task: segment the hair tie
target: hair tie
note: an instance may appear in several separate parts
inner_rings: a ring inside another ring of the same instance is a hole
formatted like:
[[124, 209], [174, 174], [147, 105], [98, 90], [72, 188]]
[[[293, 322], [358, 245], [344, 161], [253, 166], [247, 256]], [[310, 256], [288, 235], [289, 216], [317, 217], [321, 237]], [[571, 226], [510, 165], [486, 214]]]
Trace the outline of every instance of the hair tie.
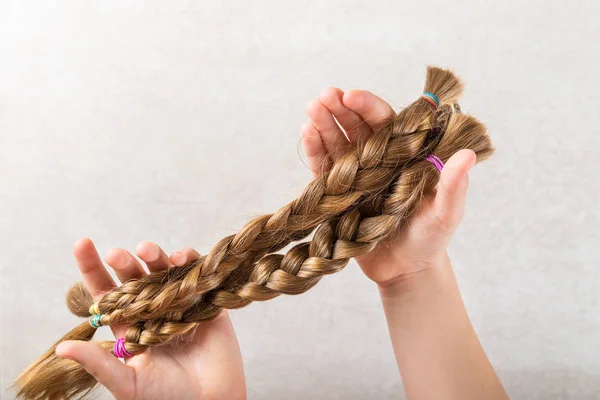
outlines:
[[96, 302], [90, 306], [89, 311], [90, 315], [100, 314], [100, 312], [98, 306], [98, 302]]
[[101, 320], [102, 314], [94, 314], [89, 320], [89, 322], [92, 327], [96, 329], [102, 326]]
[[434, 106], [434, 109], [437, 110], [440, 104], [440, 102], [437, 96], [436, 96], [432, 93], [428, 92], [424, 92], [422, 96], [423, 100], [424, 99]]
[[113, 352], [116, 357], [119, 358], [131, 357], [132, 355], [133, 354], [129, 353], [125, 347], [125, 339], [123, 338], [118, 338], [114, 345]]
[[428, 156], [425, 159], [431, 163], [437, 168], [439, 172], [441, 172], [444, 166], [444, 162], [438, 157], [435, 155], [432, 154]]

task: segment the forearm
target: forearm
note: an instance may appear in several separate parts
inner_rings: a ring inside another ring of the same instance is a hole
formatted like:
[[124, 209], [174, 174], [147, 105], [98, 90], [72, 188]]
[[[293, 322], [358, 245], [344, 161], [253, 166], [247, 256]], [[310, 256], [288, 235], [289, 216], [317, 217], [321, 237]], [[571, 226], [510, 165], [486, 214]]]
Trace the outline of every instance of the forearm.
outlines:
[[384, 286], [380, 286], [380, 292], [394, 350], [407, 395], [409, 399], [504, 399], [508, 398], [476, 335], [466, 312], [448, 257], [444, 255], [435, 266]]

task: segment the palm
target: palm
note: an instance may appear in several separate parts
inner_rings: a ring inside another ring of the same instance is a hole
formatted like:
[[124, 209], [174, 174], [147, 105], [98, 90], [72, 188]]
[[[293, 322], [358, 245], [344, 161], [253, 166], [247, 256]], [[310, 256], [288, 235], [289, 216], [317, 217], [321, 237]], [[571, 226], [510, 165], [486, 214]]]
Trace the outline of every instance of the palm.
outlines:
[[[447, 242], [452, 232], [442, 224], [436, 215], [433, 196], [428, 196], [423, 201], [419, 210], [411, 216], [410, 222], [402, 227], [396, 236], [378, 245], [374, 251], [363, 256], [357, 258], [357, 262], [368, 277], [378, 283], [387, 282], [401, 275], [416, 272], [425, 268], [434, 261], [440, 250], [447, 247]], [[380, 268], [381, 265], [387, 265], [389, 268]]]
[[[141, 354], [127, 360], [126, 364], [135, 369], [136, 376], [135, 385], [136, 399], [168, 398], [187, 399], [212, 398], [240, 398], [240, 393], [236, 393], [239, 387], [243, 388], [243, 374], [236, 376], [236, 371], [241, 372], [241, 359], [234, 330], [226, 311], [214, 320], [200, 325], [191, 337], [186, 339], [184, 347], [181, 343], [162, 347], [151, 347]], [[225, 381], [229, 381], [230, 386], [221, 384]], [[226, 387], [226, 393], [218, 394]]]
[[181, 399], [200, 399], [202, 391], [199, 377], [194, 366], [190, 360], [189, 349], [186, 349], [186, 354], [180, 355], [171, 355], [172, 349], [151, 348], [125, 363], [135, 369], [136, 380], [128, 382], [136, 399], [161, 398], [171, 397]]

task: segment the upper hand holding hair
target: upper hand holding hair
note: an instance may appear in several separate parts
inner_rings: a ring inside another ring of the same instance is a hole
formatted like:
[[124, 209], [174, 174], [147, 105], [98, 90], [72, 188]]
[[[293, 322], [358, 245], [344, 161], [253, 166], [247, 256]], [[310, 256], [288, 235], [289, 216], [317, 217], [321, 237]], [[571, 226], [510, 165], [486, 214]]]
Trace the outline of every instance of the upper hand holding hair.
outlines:
[[[462, 219], [468, 183], [468, 172], [476, 160], [476, 154], [470, 150], [458, 150], [444, 165], [428, 158], [441, 173], [437, 186], [424, 194], [419, 206], [396, 234], [381, 242], [369, 253], [355, 258], [366, 275], [378, 284], [397, 363], [402, 377], [407, 399], [493, 399], [504, 400], [508, 398], [475, 333], [467, 315], [446, 251], [450, 239]], [[373, 134], [382, 123], [395, 113], [388, 104], [371, 93], [363, 91], [349, 91], [345, 93], [338, 89], [327, 89], [320, 98], [309, 103], [307, 110], [311, 121], [302, 128], [303, 142], [311, 169], [316, 177], [329, 170], [344, 148]], [[339, 122], [347, 134], [348, 140], [335, 121]]]
[[[472, 150], [465, 149], [458, 152], [449, 159], [442, 170], [437, 188], [423, 199], [419, 209], [411, 216], [410, 223], [403, 225], [397, 235], [380, 244], [374, 251], [356, 258], [357, 262], [368, 277], [380, 285], [384, 285], [433, 265], [444, 255], [451, 237], [463, 217], [468, 181], [468, 171], [475, 164], [476, 156]], [[302, 127], [302, 141], [309, 165], [315, 177], [329, 170], [335, 161], [351, 144], [375, 134], [383, 122], [394, 115], [394, 111], [388, 103], [370, 92], [361, 90], [351, 90], [344, 92], [336, 88], [329, 88], [323, 92], [319, 98], [311, 101], [307, 106], [307, 114], [311, 120]], [[335, 120], [339, 122], [346, 134], [340, 128]]]

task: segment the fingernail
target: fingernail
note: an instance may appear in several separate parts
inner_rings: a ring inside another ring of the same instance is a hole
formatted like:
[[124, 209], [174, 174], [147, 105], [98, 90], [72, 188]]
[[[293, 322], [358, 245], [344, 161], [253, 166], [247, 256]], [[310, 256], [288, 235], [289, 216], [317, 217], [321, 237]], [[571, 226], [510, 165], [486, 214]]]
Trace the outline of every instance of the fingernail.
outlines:
[[119, 249], [115, 248], [112, 248], [108, 250], [106, 255], [104, 259], [107, 264], [108, 264], [113, 268], [119, 269], [123, 267], [125, 265], [126, 261], [123, 256], [123, 252]]
[[69, 356], [64, 354], [61, 354], [63, 349], [61, 348], [65, 346], [63, 345], [65, 344], [61, 343], [56, 347], [55, 352], [56, 356], [63, 359], [68, 359], [72, 360], [73, 359]]
[[56, 354], [57, 357], [63, 359], [73, 360], [73, 361], [75, 360], [71, 357], [66, 355]]
[[184, 253], [177, 251], [171, 255], [171, 261], [172, 261], [174, 265], [179, 266], [184, 265], [186, 261], [186, 258]]
[[158, 260], [160, 255], [159, 247], [155, 244], [150, 242], [145, 241], [140, 243], [139, 247], [143, 248], [143, 253], [145, 253], [145, 257], [144, 257], [146, 262], [153, 262]]

